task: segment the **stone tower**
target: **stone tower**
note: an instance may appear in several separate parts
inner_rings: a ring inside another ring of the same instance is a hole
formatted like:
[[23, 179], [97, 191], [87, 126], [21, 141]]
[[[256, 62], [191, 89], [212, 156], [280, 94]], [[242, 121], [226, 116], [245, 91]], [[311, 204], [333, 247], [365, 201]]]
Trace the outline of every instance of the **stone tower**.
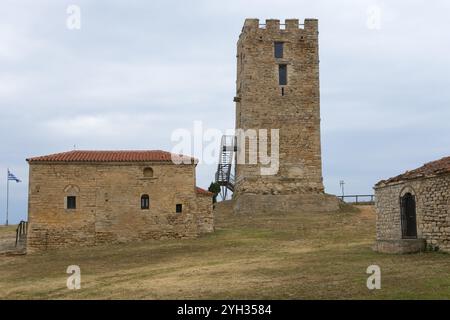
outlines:
[[[276, 19], [266, 20], [266, 24], [260, 24], [258, 19], [246, 19], [237, 44], [237, 90], [235, 99], [236, 105], [236, 129], [253, 130], [267, 129], [270, 143], [270, 129], [279, 129], [279, 169], [275, 175], [262, 175], [260, 161], [256, 164], [237, 164], [234, 194], [236, 201], [236, 210], [240, 212], [278, 208], [283, 211], [294, 209], [300, 206], [322, 210], [337, 207], [337, 198], [323, 194], [320, 130], [320, 100], [319, 77], [318, 32], [318, 19], [307, 19], [300, 25], [298, 19], [287, 19], [283, 25]], [[246, 139], [246, 160], [250, 155], [248, 149], [251, 140]], [[243, 144], [238, 142], [238, 149], [242, 150]], [[322, 202], [326, 207], [320, 206]]]

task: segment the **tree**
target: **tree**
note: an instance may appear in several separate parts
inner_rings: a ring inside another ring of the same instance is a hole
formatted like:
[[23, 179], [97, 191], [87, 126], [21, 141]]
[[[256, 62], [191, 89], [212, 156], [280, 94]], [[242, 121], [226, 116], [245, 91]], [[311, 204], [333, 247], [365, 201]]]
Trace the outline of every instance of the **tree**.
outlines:
[[210, 187], [209, 185], [208, 191], [213, 193], [214, 194], [213, 199], [213, 203], [216, 203], [217, 201], [217, 195], [219, 194], [220, 190], [220, 185], [216, 182], [211, 182]]

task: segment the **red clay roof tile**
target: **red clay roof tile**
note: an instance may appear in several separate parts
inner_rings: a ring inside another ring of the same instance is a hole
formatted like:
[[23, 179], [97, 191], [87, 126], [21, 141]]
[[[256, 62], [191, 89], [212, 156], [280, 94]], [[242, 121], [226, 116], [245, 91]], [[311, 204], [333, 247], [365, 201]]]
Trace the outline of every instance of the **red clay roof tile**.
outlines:
[[403, 174], [397, 176], [386, 180], [383, 180], [377, 183], [376, 186], [380, 186], [386, 184], [397, 182], [405, 180], [410, 180], [424, 177], [433, 176], [450, 172], [450, 157], [446, 157], [439, 160], [427, 163], [421, 167], [415, 170], [407, 171]]
[[72, 151], [64, 152], [41, 156], [33, 157], [26, 159], [29, 163], [36, 162], [145, 162], [149, 161], [164, 162], [168, 162], [172, 161], [172, 156], [180, 156], [190, 162], [192, 161], [197, 162], [195, 158], [183, 155], [177, 155], [169, 152], [158, 150], [121, 150], [117, 151], [79, 150], [74, 150]]
[[196, 190], [197, 194], [200, 194], [208, 196], [213, 196], [213, 193], [199, 187], [196, 187]]

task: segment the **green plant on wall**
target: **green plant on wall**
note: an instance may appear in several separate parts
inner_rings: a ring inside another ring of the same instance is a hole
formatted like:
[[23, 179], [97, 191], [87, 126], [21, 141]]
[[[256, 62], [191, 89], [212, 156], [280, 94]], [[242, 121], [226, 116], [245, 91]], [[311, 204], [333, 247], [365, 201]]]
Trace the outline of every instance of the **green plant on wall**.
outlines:
[[219, 194], [220, 190], [220, 185], [216, 182], [211, 182], [210, 187], [209, 185], [208, 191], [213, 193], [214, 194], [213, 199], [213, 203], [216, 203], [217, 201], [217, 195]]

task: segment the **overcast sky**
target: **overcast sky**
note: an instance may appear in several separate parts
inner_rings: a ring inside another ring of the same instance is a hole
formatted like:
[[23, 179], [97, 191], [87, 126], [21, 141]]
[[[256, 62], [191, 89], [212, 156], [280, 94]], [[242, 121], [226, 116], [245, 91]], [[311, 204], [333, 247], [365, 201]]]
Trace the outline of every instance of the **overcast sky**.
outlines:
[[[6, 200], [6, 167], [24, 181], [10, 184], [10, 223], [26, 219], [28, 172], [26, 157], [76, 149], [172, 149], [171, 134], [177, 128], [192, 129], [194, 120], [202, 120], [204, 127], [225, 130], [234, 127], [234, 110], [236, 43], [245, 18], [300, 18], [318, 18], [320, 31], [322, 145], [324, 180], [327, 193], [339, 193], [339, 180], [346, 180], [346, 193], [371, 193], [375, 182], [450, 154], [450, 1], [302, 1], [298, 0], [156, 1], [84, 1], [2, 0], [0, 12], [0, 178], [0, 222], [4, 223]], [[81, 8], [81, 30], [71, 30], [66, 27], [67, 7], [73, 4]], [[199, 186], [207, 187], [213, 178], [215, 166], [199, 165], [197, 172]]]

